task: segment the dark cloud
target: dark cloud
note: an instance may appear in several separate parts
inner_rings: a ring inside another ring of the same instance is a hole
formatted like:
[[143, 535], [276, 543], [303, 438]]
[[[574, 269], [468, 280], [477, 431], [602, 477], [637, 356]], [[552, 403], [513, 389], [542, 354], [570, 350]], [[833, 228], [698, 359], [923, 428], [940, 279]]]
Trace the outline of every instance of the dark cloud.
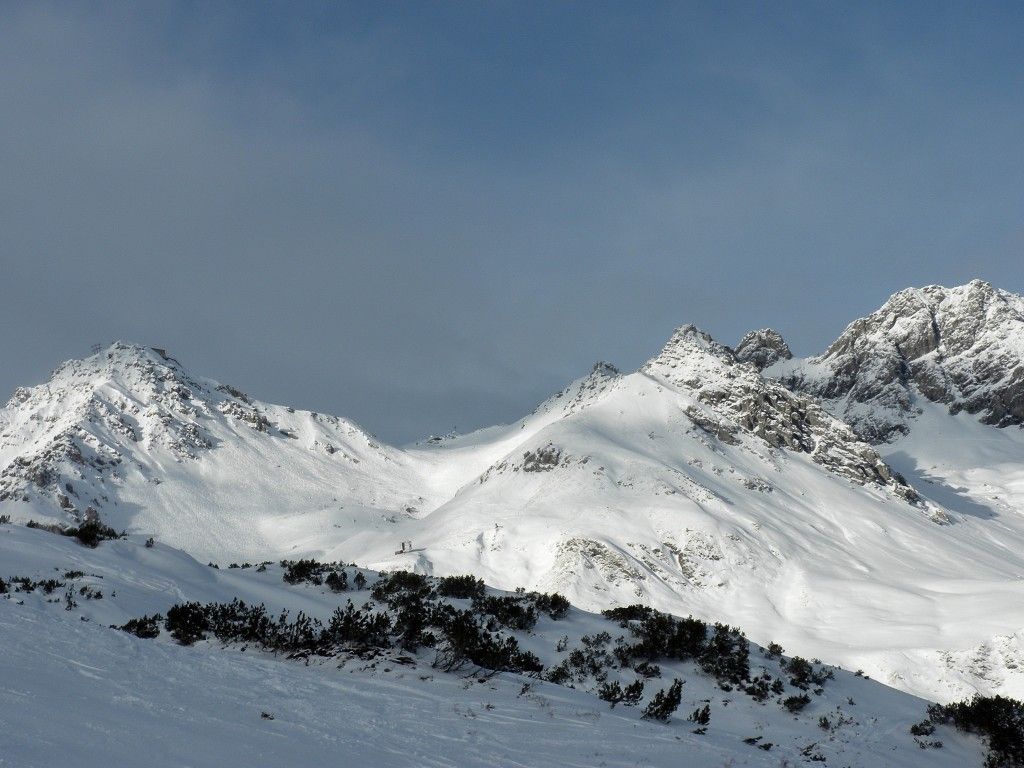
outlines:
[[0, 325], [0, 390], [38, 381], [61, 359], [86, 354], [92, 343], [119, 338], [166, 346], [193, 369], [275, 401], [351, 416], [390, 441], [515, 418], [601, 357], [631, 368], [653, 353], [676, 325], [693, 321], [730, 343], [751, 327], [774, 325], [803, 353], [819, 350], [851, 320], [906, 285], [985, 278], [1011, 290], [1024, 291], [1020, 262], [1024, 192], [1021, 20], [1018, 9], [830, 8], [806, 3], [770, 13], [756, 7], [607, 4], [328, 5], [302, 13], [271, 5], [6, 6], [0, 26]]

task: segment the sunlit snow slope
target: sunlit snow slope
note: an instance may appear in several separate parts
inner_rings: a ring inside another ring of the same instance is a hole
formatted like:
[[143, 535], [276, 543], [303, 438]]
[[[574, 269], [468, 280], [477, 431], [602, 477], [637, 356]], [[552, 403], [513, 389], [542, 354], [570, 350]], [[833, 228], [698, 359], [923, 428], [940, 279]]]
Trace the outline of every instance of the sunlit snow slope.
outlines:
[[[793, 651], [865, 671], [895, 686], [932, 698], [950, 699], [972, 690], [1024, 695], [1024, 519], [1024, 441], [1017, 425], [997, 428], [944, 404], [924, 403], [901, 439], [872, 447], [839, 419], [846, 411], [775, 381], [776, 367], [800, 365], [777, 352], [785, 343], [764, 331], [747, 346], [768, 340], [776, 353], [735, 352], [686, 325], [639, 371], [623, 375], [604, 363], [517, 423], [400, 449], [381, 444], [349, 421], [263, 403], [188, 372], [160, 350], [118, 344], [88, 359], [65, 363], [44, 386], [18, 390], [0, 414], [0, 507], [17, 522], [44, 517], [70, 520], [95, 510], [106, 523], [183, 548], [201, 559], [221, 561], [307, 555], [438, 574], [472, 572], [496, 587], [559, 590], [587, 609], [642, 600], [668, 611], [731, 621], [759, 642], [778, 640]], [[994, 321], [1010, 322], [997, 306]], [[756, 364], [776, 362], [762, 375]], [[394, 554], [409, 540], [413, 551]]]
[[[350, 601], [358, 608], [372, 598], [368, 588], [335, 592], [322, 585], [284, 583], [279, 565], [215, 570], [162, 543], [147, 548], [137, 536], [87, 549], [74, 540], [18, 526], [0, 524], [0, 573], [9, 581], [0, 592], [0, 765], [21, 768], [137, 766], [202, 767], [357, 765], [379, 768], [636, 767], [720, 768], [725, 765], [767, 768], [811, 762], [855, 768], [982, 765], [985, 751], [980, 739], [941, 725], [927, 739], [911, 736], [910, 725], [924, 720], [927, 702], [842, 670], [806, 690], [808, 701], [797, 713], [786, 710], [785, 698], [803, 693], [782, 667], [784, 660], [751, 646], [749, 664], [754, 677], [768, 675], [782, 687], [761, 701], [732, 686], [723, 686], [691, 661], [659, 660], [660, 673], [645, 679], [605, 655], [600, 674], [645, 683], [639, 706], [611, 706], [596, 695], [600, 681], [584, 674], [561, 686], [537, 674], [493, 673], [468, 664], [449, 671], [435, 665], [435, 648], [341, 649], [319, 653], [275, 653], [250, 642], [223, 643], [212, 636], [187, 648], [173, 641], [164, 626], [156, 638], [143, 639], [111, 627], [184, 601], [226, 602], [238, 597], [250, 605], [264, 604], [273, 617], [283, 610], [328, 622], [333, 611]], [[496, 630], [531, 652], [550, 670], [584, 646], [583, 636], [607, 650], [629, 630], [600, 616], [572, 609], [557, 620], [545, 614], [530, 631]], [[684, 681], [678, 708], [667, 724], [640, 718], [645, 705], [677, 678]], [[686, 718], [706, 705], [710, 716], [703, 730]], [[11, 577], [51, 583], [29, 589]], [[367, 587], [377, 576], [366, 571]]]

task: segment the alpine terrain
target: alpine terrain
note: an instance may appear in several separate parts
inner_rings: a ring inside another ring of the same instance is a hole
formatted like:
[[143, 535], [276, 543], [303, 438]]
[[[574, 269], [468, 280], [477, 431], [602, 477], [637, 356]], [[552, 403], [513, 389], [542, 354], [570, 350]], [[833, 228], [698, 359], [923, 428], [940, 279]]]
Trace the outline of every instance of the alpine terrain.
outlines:
[[[49, 765], [61, 754], [84, 754], [81, 765], [317, 764], [333, 758], [364, 765], [772, 765], [821, 762], [831, 765], [982, 765], [1016, 765], [1021, 756], [956, 708], [940, 706], [972, 697], [1024, 697], [1024, 298], [975, 282], [900, 291], [815, 357], [797, 358], [774, 329], [754, 330], [732, 348], [690, 324], [677, 328], [660, 351], [631, 373], [603, 361], [515, 423], [389, 447], [345, 418], [270, 404], [188, 370], [166, 349], [119, 343], [59, 366], [46, 383], [16, 390], [0, 412], [0, 717], [6, 741], [0, 765]], [[111, 741], [128, 722], [136, 737]], [[176, 728], [188, 738], [162, 746]]]

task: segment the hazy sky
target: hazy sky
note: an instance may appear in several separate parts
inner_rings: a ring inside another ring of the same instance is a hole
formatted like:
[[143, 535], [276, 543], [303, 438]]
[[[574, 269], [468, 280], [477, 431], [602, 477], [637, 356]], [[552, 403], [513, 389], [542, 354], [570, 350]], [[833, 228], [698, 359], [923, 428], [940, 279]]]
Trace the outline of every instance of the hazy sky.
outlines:
[[191, 370], [233, 384], [259, 398], [349, 416], [387, 440], [404, 442], [435, 432], [515, 419], [601, 358], [632, 369], [657, 351], [676, 325], [692, 321], [731, 345], [749, 328], [771, 325], [782, 332], [798, 354], [818, 352], [850, 322], [905, 286], [982, 279], [1024, 293], [1024, 6], [1016, 3], [641, 3], [497, 2], [374, 3], [1, 4], [0, 14], [0, 401], [18, 384], [39, 383], [57, 363], [115, 338], [168, 347]]

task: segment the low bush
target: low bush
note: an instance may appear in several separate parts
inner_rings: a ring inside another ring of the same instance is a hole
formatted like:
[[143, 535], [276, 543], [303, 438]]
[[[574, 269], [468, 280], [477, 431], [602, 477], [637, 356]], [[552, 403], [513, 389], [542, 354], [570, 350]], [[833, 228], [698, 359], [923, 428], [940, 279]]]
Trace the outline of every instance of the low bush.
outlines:
[[681, 701], [681, 691], [683, 682], [677, 678], [668, 689], [664, 689], [655, 694], [643, 712], [643, 718], [667, 722], [678, 707]]
[[43, 530], [65, 536], [75, 538], [82, 544], [90, 548], [96, 548], [101, 541], [127, 538], [126, 532], [119, 533], [112, 528], [102, 523], [97, 519], [87, 521], [76, 527], [66, 527], [56, 524], [41, 523], [31, 520], [25, 526], [29, 528]]
[[470, 575], [441, 577], [438, 581], [436, 589], [437, 596], [458, 599], [481, 599], [485, 594], [485, 586], [483, 581]]
[[293, 585], [305, 582], [320, 586], [323, 582], [322, 574], [327, 567], [313, 559], [301, 559], [296, 561], [282, 561], [281, 565], [284, 569], [282, 577], [285, 582]]
[[807, 694], [800, 694], [802, 695], [790, 696], [782, 702], [783, 706], [789, 711], [793, 713], [799, 712], [807, 706], [811, 700]]
[[688, 720], [695, 723], [700, 726], [707, 726], [710, 722], [710, 706], [706, 703], [703, 708], [696, 709], [688, 718]]
[[159, 624], [163, 618], [159, 613], [152, 616], [145, 616], [130, 620], [126, 623], [118, 627], [111, 626], [143, 639], [152, 639], [157, 637], [160, 632]]
[[348, 590], [348, 577], [346, 571], [343, 570], [339, 571], [333, 571], [326, 576], [325, 583], [333, 592], [342, 592]]
[[932, 723], [951, 724], [959, 730], [980, 735], [985, 738], [988, 747], [985, 768], [1017, 768], [1024, 765], [1024, 702], [1001, 696], [987, 697], [976, 695], [970, 700], [946, 705], [933, 704], [928, 711]]
[[652, 608], [639, 604], [635, 604], [629, 606], [614, 608], [603, 611], [602, 614], [607, 619], [618, 622], [624, 628], [628, 626], [628, 622], [633, 621], [639, 621], [645, 619], [655, 612]]
[[407, 601], [417, 599], [428, 599], [433, 596], [434, 591], [427, 576], [406, 571], [397, 571], [389, 574], [381, 573], [377, 582], [371, 590], [371, 596], [376, 600], [386, 602]]
[[506, 596], [484, 596], [474, 600], [473, 607], [475, 612], [491, 617], [494, 621], [490, 623], [520, 630], [528, 630], [533, 628], [537, 621], [537, 611], [532, 603], [526, 597], [515, 595]]
[[538, 593], [534, 592], [529, 594], [534, 603], [536, 610], [547, 615], [554, 620], [560, 620], [566, 617], [571, 606], [567, 598], [557, 593]]
[[198, 641], [206, 639], [206, 633], [210, 627], [204, 607], [198, 603], [190, 602], [176, 605], [168, 610], [165, 622], [165, 628], [173, 638], [183, 645], [191, 645]]

